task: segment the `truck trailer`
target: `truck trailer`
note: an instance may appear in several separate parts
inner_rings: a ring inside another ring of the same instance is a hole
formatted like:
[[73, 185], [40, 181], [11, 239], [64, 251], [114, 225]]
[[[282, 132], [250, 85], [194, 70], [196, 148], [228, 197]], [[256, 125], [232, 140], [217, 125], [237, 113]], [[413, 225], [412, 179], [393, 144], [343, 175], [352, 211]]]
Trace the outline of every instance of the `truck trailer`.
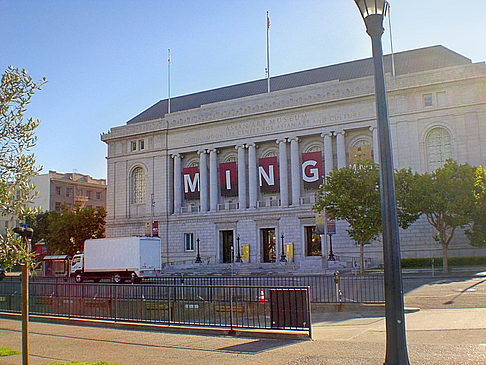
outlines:
[[160, 274], [161, 268], [161, 242], [159, 237], [119, 237], [115, 238], [89, 239], [84, 242], [84, 253], [74, 255], [72, 260], [71, 269], [71, 274], [75, 279], [76, 282], [82, 282], [86, 280], [98, 281], [104, 278], [109, 278], [116, 283], [121, 283], [127, 281], [136, 282], [140, 282], [142, 278], [155, 277]]

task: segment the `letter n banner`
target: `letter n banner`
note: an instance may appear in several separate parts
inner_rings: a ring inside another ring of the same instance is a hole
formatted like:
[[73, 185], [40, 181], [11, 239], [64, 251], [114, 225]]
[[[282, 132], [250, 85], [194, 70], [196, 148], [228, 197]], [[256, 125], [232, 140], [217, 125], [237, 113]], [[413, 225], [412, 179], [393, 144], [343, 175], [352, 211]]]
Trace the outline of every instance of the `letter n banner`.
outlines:
[[278, 166], [278, 162], [277, 157], [268, 157], [259, 159], [259, 163], [258, 174], [259, 181], [260, 191], [264, 193], [274, 193], [279, 192], [279, 183]]

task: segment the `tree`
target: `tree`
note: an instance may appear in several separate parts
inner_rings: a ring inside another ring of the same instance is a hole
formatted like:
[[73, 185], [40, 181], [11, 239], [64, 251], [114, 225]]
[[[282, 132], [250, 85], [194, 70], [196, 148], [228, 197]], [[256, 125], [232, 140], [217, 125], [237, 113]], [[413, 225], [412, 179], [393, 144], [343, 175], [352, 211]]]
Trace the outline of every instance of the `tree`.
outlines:
[[483, 169], [482, 166], [478, 166], [475, 172], [474, 189], [473, 193], [474, 197], [474, 201], [471, 213], [471, 226], [465, 230], [465, 235], [469, 238], [471, 246], [480, 247], [486, 247], [486, 170]]
[[39, 240], [42, 239], [46, 242], [47, 248], [50, 253], [72, 255], [79, 251], [83, 251], [84, 240], [92, 238], [100, 238], [104, 237], [105, 229], [104, 229], [106, 213], [103, 207], [95, 209], [92, 207], [83, 207], [76, 206], [70, 211], [64, 206], [60, 212], [54, 211], [40, 213], [29, 218], [28, 222], [31, 222], [32, 226], [37, 233], [35, 239]]
[[471, 216], [474, 205], [474, 168], [466, 163], [461, 165], [452, 160], [447, 160], [443, 167], [438, 169], [431, 173], [425, 173], [420, 176], [416, 202], [418, 210], [425, 214], [428, 223], [432, 225], [437, 232], [434, 238], [442, 247], [443, 255], [443, 271], [448, 272], [448, 247], [455, 232], [458, 227], [464, 228], [471, 220]]
[[[22, 220], [30, 211], [26, 204], [31, 202], [35, 194], [34, 186], [29, 182], [30, 177], [38, 173], [40, 169], [36, 166], [34, 154], [29, 153], [31, 148], [35, 146], [37, 139], [34, 132], [40, 122], [32, 118], [25, 119], [26, 108], [35, 92], [46, 82], [45, 78], [37, 83], [23, 70], [10, 66], [2, 75], [0, 89], [0, 214], [17, 217]], [[7, 268], [17, 264], [26, 264], [30, 266], [34, 265], [33, 254], [29, 253], [25, 243], [21, 238], [13, 235], [8, 231], [4, 236], [0, 236], [0, 264]]]
[[[379, 170], [377, 165], [369, 161], [361, 160], [355, 165], [345, 167], [331, 172], [319, 190], [316, 199], [313, 209], [317, 212], [325, 211], [333, 214], [336, 219], [346, 220], [349, 225], [347, 232], [350, 237], [360, 248], [360, 256], [361, 272], [364, 273], [364, 246], [378, 237], [382, 230], [381, 219], [381, 203], [379, 185]], [[400, 170], [396, 175], [396, 179], [398, 210], [398, 221], [400, 226], [405, 229], [419, 217], [419, 213], [411, 203], [413, 199], [410, 195], [415, 185], [414, 181], [417, 177], [408, 170]]]

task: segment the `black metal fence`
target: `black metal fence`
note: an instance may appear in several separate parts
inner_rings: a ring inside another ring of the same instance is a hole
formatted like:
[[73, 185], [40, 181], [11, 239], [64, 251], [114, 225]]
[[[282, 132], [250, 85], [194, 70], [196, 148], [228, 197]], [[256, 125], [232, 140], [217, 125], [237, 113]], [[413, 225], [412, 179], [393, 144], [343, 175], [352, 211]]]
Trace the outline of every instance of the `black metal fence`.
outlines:
[[[80, 284], [55, 281], [46, 282], [38, 279], [31, 282], [29, 288], [30, 313], [34, 314], [109, 320], [142, 322], [171, 325], [217, 326], [232, 329], [260, 329], [306, 331], [311, 336], [309, 288], [292, 286], [282, 287], [231, 285], [207, 285], [135, 284], [87, 283]], [[21, 298], [20, 279], [0, 281], [0, 311], [20, 312]]]

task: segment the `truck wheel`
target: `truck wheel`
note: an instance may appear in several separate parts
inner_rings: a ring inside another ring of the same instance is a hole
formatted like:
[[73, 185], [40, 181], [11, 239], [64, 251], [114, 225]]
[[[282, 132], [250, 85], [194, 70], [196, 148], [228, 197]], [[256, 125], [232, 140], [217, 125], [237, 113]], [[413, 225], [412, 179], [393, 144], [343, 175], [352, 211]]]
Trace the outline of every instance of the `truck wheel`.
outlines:
[[120, 275], [119, 274], [115, 274], [112, 278], [113, 282], [117, 284], [121, 283], [122, 281], [122, 279]]
[[83, 279], [81, 274], [76, 274], [75, 277], [75, 282], [78, 283], [82, 283]]

